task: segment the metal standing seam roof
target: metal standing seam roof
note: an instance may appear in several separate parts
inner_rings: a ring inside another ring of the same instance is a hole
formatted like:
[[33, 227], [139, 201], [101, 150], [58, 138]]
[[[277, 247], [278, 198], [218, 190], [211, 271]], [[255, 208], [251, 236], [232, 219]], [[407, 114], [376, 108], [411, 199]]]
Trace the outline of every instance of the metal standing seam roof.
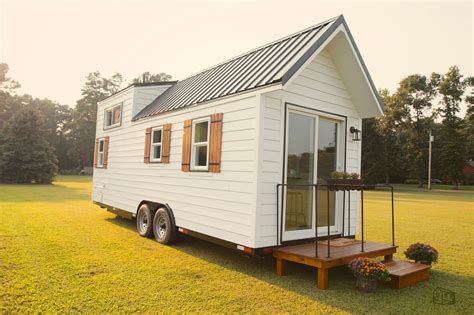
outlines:
[[342, 15], [321, 23], [263, 46], [207, 69], [178, 82], [169, 88], [135, 116], [132, 120], [136, 120], [193, 105], [226, 96], [246, 91], [284, 81], [295, 72], [308, 57], [329, 35], [330, 30], [325, 26], [332, 24], [329, 29], [334, 29], [339, 23], [331, 23], [337, 21], [344, 22]]

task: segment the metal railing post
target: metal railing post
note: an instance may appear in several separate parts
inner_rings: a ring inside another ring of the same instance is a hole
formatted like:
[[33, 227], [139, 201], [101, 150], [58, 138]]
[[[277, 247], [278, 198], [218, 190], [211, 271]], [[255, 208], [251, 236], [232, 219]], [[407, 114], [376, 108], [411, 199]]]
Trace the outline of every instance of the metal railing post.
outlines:
[[351, 191], [349, 191], [348, 194], [348, 225], [347, 223], [348, 227], [348, 237], [350, 237], [350, 223], [351, 225], [350, 220], [350, 201]]
[[327, 190], [327, 230], [328, 234], [327, 239], [328, 239], [327, 250], [327, 256], [329, 259], [330, 255], [330, 193], [329, 186], [326, 186]]
[[315, 193], [315, 234], [315, 256], [317, 259], [318, 255], [318, 186], [317, 184], [313, 186]]
[[345, 225], [345, 190], [341, 191], [343, 192], [343, 207], [342, 211], [343, 209], [342, 224], [342, 237], [346, 236], [345, 235], [344, 229]]
[[362, 250], [360, 251], [364, 252], [364, 203], [363, 196], [364, 190], [362, 187], [361, 192], [361, 242]]
[[395, 246], [395, 234], [394, 230], [395, 226], [394, 221], [394, 190], [393, 186], [390, 186], [391, 190], [391, 194], [392, 212], [392, 245]]

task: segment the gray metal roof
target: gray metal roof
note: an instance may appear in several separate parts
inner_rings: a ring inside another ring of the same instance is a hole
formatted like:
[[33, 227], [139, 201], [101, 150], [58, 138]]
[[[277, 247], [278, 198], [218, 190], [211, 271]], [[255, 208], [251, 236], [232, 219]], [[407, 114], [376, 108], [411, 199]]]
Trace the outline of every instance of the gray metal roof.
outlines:
[[314, 40], [323, 28], [335, 19], [332, 19], [268, 44], [207, 69], [176, 83], [168, 89], [134, 117], [135, 120], [192, 105], [272, 84], [281, 81], [289, 66], [293, 65], [300, 54], [311, 46]]
[[284, 85], [340, 24], [345, 23], [342, 15], [283, 38], [263, 46], [207, 69], [178, 82], [169, 88], [135, 116], [132, 120], [136, 120], [212, 100], [222, 97], [246, 91], [281, 82]]

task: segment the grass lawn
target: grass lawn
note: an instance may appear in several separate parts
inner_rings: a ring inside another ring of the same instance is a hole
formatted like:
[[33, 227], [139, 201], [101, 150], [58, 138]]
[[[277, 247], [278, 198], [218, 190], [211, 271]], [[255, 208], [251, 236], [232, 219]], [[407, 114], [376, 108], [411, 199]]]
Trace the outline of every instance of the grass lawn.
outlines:
[[[289, 263], [287, 276], [279, 278], [274, 273], [273, 259], [248, 258], [240, 253], [195, 239], [188, 238], [173, 246], [161, 246], [153, 240], [138, 237], [133, 222], [119, 219], [90, 202], [91, 181], [85, 177], [61, 177], [52, 185], [0, 185], [0, 313], [33, 312], [144, 312], [151, 313], [171, 311], [198, 312], [310, 312], [339, 313], [474, 313], [474, 250], [474, 215], [472, 191], [426, 191], [407, 186], [396, 186], [396, 240], [402, 251], [413, 241], [428, 242], [440, 251], [440, 262], [432, 267], [431, 280], [403, 290], [394, 290], [383, 287], [375, 294], [360, 294], [354, 287], [355, 281], [345, 267], [330, 270], [330, 289], [322, 292], [316, 288], [316, 269]], [[366, 239], [376, 241], [390, 242], [390, 217], [388, 193], [379, 191], [366, 192]], [[438, 287], [449, 289], [456, 293], [456, 303], [452, 305], [433, 304], [433, 290]]]

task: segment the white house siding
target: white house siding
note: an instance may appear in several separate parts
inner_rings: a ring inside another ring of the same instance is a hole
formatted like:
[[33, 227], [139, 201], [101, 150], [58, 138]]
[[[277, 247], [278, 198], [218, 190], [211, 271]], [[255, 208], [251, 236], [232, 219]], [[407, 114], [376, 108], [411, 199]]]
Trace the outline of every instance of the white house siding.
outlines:
[[[95, 168], [93, 200], [134, 213], [142, 200], [149, 200], [166, 203], [171, 206], [178, 226], [249, 247], [254, 247], [254, 218], [256, 210], [256, 164], [257, 104], [255, 96], [226, 99], [164, 114], [141, 120], [132, 123], [132, 106], [133, 92], [122, 94], [98, 105], [97, 137], [110, 136], [107, 170]], [[221, 173], [181, 172], [183, 122], [187, 119], [195, 119], [219, 112], [223, 113]], [[170, 157], [170, 164], [144, 164], [145, 128], [159, 126], [166, 123], [172, 123]], [[103, 109], [119, 100], [124, 100], [122, 127], [103, 131]]]
[[[284, 110], [285, 102], [346, 116], [348, 120], [347, 137], [347, 158], [346, 162], [347, 172], [355, 172], [360, 173], [361, 143], [352, 141], [349, 131], [350, 125], [361, 129], [361, 120], [355, 108], [347, 91], [346, 86], [337, 69], [328, 51], [324, 50], [315, 57], [304, 70], [300, 72], [293, 82], [283, 90], [271, 92], [261, 96], [261, 114], [260, 138], [261, 144], [259, 154], [260, 163], [258, 181], [257, 215], [256, 220], [256, 247], [275, 246], [277, 241], [277, 206], [276, 185], [282, 181]], [[351, 192], [351, 212], [350, 216], [351, 234], [356, 233], [358, 214], [358, 196], [357, 192]], [[347, 232], [347, 223], [344, 228]], [[347, 222], [347, 212], [345, 216]]]
[[169, 86], [145, 86], [143, 87], [138, 87], [134, 88], [134, 95], [132, 115], [133, 117], [137, 114], [148, 105], [155, 99], [165, 91]]

